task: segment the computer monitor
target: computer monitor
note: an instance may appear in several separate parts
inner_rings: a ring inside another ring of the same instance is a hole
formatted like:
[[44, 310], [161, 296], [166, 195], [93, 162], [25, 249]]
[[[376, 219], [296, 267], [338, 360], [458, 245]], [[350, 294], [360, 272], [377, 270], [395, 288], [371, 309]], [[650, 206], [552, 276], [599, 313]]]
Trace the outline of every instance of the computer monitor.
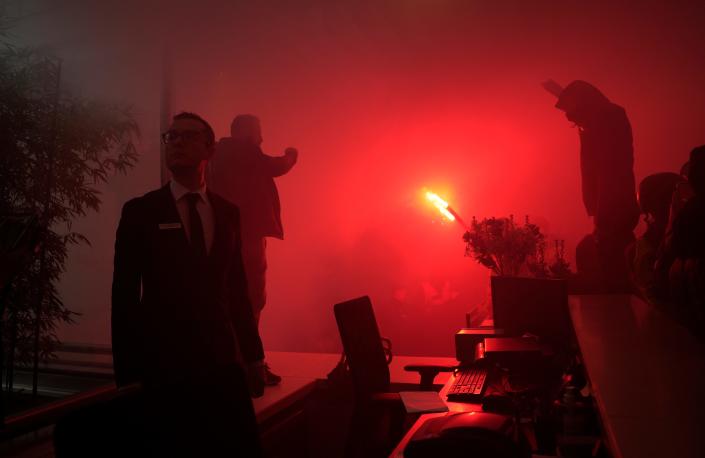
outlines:
[[491, 281], [494, 327], [504, 330], [504, 334], [508, 336], [520, 336], [526, 333], [534, 334], [547, 343], [561, 346], [570, 344], [573, 339], [573, 328], [569, 312], [567, 286], [565, 280], [512, 277], [502, 277], [492, 276]]

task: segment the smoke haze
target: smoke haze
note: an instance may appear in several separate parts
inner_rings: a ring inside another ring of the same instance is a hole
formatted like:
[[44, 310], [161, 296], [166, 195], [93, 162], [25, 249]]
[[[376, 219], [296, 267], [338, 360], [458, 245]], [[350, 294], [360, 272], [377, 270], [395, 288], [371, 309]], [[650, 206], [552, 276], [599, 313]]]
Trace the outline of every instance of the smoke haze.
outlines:
[[489, 272], [464, 255], [461, 226], [442, 222], [438, 213], [423, 200], [422, 187], [434, 190], [465, 218], [528, 214], [551, 239], [565, 239], [571, 263], [576, 242], [593, 228], [580, 199], [578, 135], [539, 84], [549, 77], [564, 85], [575, 79], [590, 81], [628, 112], [634, 131], [636, 182], [653, 172], [678, 171], [693, 146], [705, 143], [705, 47], [703, 2], [437, 1], [423, 0], [364, 2], [239, 2], [73, 1], [5, 2], [7, 12], [25, 17], [12, 33], [20, 43], [51, 46], [64, 61], [65, 87], [85, 96], [131, 103], [142, 128], [141, 161], [127, 176], [116, 177], [104, 191], [102, 212], [77, 223], [93, 243], [73, 250], [62, 286], [65, 303], [83, 314], [76, 325], [61, 329], [60, 338], [69, 341], [109, 343], [110, 290], [114, 236], [121, 207], [126, 200], [159, 186], [159, 102], [163, 53], [167, 49], [172, 61], [172, 110], [197, 112], [211, 122], [219, 138], [228, 135], [230, 121], [238, 113], [255, 113], [262, 120], [265, 153], [279, 156], [288, 145], [300, 149], [299, 165], [278, 180], [286, 239], [269, 241], [268, 302], [262, 317], [262, 337], [269, 350], [336, 351], [340, 348], [331, 305], [365, 293], [372, 297], [382, 334], [393, 339], [398, 354], [452, 354], [452, 334], [465, 323], [465, 315], [488, 301]]

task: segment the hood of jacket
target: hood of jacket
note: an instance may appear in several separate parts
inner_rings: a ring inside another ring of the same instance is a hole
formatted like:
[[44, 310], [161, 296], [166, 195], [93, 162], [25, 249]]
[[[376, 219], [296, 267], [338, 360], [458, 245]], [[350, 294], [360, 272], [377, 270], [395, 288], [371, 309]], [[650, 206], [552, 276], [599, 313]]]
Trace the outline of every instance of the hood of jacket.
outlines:
[[577, 80], [570, 83], [561, 93], [555, 106], [573, 118], [583, 120], [587, 120], [593, 118], [593, 116], [611, 105], [610, 100], [598, 89], [590, 83], [581, 80]]

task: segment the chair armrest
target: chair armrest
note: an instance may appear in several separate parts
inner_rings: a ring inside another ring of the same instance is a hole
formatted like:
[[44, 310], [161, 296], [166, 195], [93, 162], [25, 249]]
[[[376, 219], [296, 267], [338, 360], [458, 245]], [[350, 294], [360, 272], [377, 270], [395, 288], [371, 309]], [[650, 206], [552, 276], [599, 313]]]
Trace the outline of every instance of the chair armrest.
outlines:
[[420, 389], [424, 391], [431, 391], [433, 388], [433, 383], [437, 374], [441, 372], [453, 372], [458, 366], [434, 365], [408, 365], [404, 367], [404, 371], [414, 372], [418, 372], [420, 376]]

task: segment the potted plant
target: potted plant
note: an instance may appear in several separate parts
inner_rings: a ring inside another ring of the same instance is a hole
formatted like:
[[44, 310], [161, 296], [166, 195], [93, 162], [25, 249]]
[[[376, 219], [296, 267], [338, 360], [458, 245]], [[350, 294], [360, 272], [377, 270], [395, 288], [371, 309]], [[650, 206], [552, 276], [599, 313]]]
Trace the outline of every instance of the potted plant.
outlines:
[[480, 221], [474, 218], [463, 236], [466, 246], [466, 256], [472, 257], [481, 264], [489, 268], [492, 274], [491, 285], [493, 301], [497, 296], [509, 301], [537, 300], [537, 298], [526, 298], [527, 291], [541, 291], [543, 284], [566, 278], [570, 275], [570, 268], [564, 256], [564, 241], [555, 240], [555, 260], [548, 265], [545, 260], [546, 241], [538, 226], [530, 222], [527, 215], [523, 224], [517, 224], [512, 214], [507, 218], [486, 218]]
[[517, 276], [531, 272], [536, 276], [541, 276], [545, 267], [543, 261], [544, 237], [537, 225], [530, 223], [527, 216], [524, 225], [516, 225], [512, 214], [509, 218], [486, 218], [481, 221], [473, 218], [470, 228], [465, 233], [463, 238], [466, 243], [466, 256], [471, 256], [481, 264], [489, 268], [495, 276]]
[[0, 10], [0, 174], [0, 216], [23, 214], [37, 215], [41, 232], [39, 253], [28, 261], [28, 265], [5, 286], [0, 297], [0, 378], [4, 377], [7, 393], [13, 392], [14, 366], [29, 367], [33, 374], [33, 397], [37, 395], [38, 363], [52, 357], [59, 341], [56, 330], [61, 323], [71, 323], [78, 315], [70, 310], [59, 294], [59, 281], [65, 269], [70, 246], [90, 242], [83, 234], [72, 230], [72, 223], [90, 210], [99, 211], [101, 202], [99, 186], [109, 180], [113, 173], [126, 173], [137, 161], [136, 141], [139, 130], [129, 107], [81, 98], [71, 94], [61, 86], [61, 61], [55, 56], [38, 50], [12, 46], [4, 40], [5, 18]]

